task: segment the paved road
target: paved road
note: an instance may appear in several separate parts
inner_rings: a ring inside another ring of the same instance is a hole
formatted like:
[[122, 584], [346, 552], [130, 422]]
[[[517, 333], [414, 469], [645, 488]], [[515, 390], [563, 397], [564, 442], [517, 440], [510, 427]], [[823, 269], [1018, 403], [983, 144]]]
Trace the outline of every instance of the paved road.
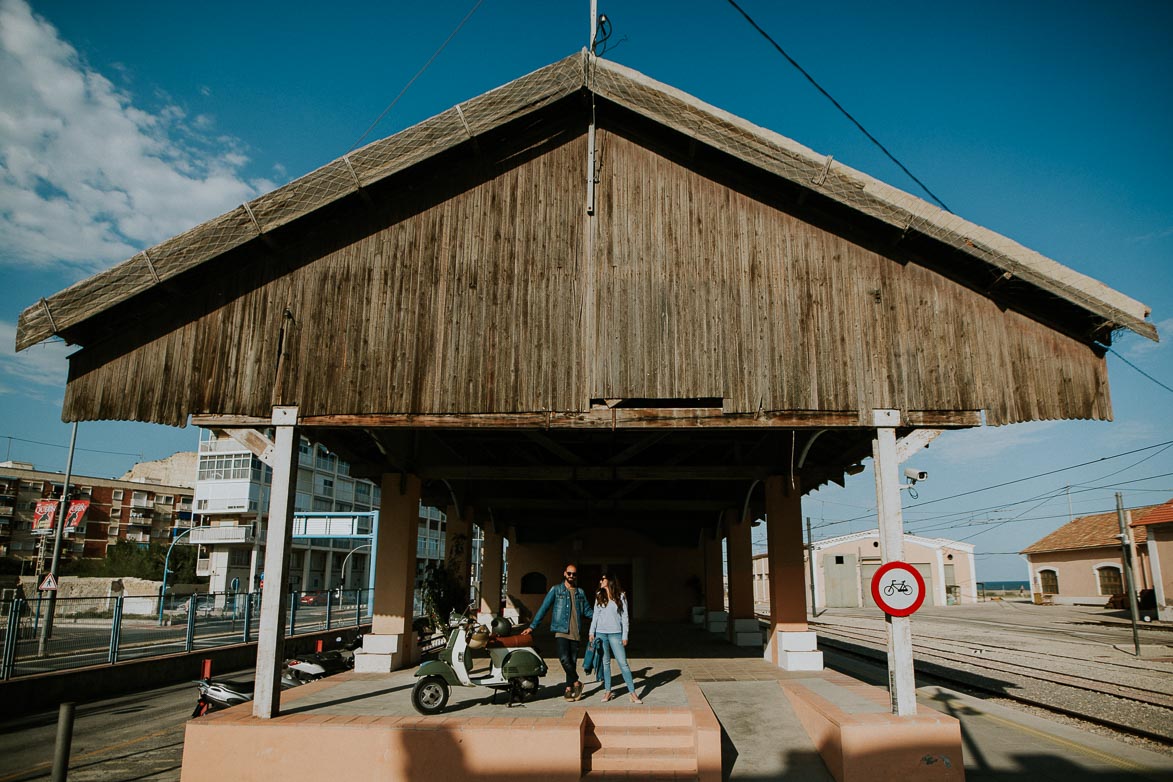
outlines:
[[[71, 782], [150, 780], [157, 782], [177, 782], [180, 778], [185, 723], [195, 705], [196, 687], [186, 683], [80, 706], [76, 712], [69, 778]], [[55, 711], [0, 723], [0, 782], [20, 782], [51, 779], [57, 716]]]

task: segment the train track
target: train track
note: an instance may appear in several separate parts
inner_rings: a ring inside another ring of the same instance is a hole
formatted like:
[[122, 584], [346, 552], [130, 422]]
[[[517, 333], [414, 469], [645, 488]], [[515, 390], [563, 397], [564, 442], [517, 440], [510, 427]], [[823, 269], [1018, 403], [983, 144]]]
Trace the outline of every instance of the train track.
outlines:
[[[934, 680], [988, 693], [1164, 743], [1173, 743], [1173, 680], [1166, 672], [1073, 657], [958, 641], [919, 634], [914, 635], [913, 653], [917, 674]], [[882, 629], [811, 623], [824, 650], [886, 665], [886, 632]], [[1133, 683], [1104, 680], [1103, 673], [1123, 674], [1122, 667], [1138, 680]], [[1058, 669], [1081, 665], [1083, 673]]]

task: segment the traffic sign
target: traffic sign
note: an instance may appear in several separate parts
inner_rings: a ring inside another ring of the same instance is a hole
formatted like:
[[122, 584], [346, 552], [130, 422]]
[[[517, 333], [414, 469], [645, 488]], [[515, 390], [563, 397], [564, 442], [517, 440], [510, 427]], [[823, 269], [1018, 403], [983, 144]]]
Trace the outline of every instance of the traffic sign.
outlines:
[[872, 595], [877, 605], [886, 613], [892, 616], [904, 617], [910, 615], [920, 608], [924, 601], [926, 588], [923, 578], [913, 565], [899, 561], [893, 561], [885, 564], [878, 569], [873, 576], [871, 584]]
[[38, 591], [57, 591], [58, 587], [57, 581], [52, 573], [47, 573], [38, 588]]

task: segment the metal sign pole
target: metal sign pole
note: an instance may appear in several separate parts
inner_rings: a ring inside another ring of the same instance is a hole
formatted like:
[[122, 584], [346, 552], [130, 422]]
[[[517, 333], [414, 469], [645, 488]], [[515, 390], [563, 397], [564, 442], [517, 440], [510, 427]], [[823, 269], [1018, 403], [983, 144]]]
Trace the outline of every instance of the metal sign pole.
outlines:
[[[875, 475], [881, 555], [884, 563], [903, 560], [903, 524], [898, 471], [899, 463], [896, 449], [895, 429], [900, 423], [899, 410], [873, 410], [875, 433], [873, 441], [873, 464]], [[911, 621], [909, 617], [886, 615], [888, 663], [892, 712], [902, 716], [916, 715], [916, 697], [911, 635]]]
[[[73, 422], [70, 444], [67, 459], [66, 471], [57, 513], [57, 519], [54, 531], [54, 543], [51, 566], [49, 572], [55, 580], [59, 578], [58, 573], [63, 536], [65, 519], [77, 433], [77, 422]], [[50, 593], [48, 610], [44, 621], [41, 625], [37, 656], [44, 657], [47, 642], [52, 633], [52, 627], [57, 591], [53, 589]]]

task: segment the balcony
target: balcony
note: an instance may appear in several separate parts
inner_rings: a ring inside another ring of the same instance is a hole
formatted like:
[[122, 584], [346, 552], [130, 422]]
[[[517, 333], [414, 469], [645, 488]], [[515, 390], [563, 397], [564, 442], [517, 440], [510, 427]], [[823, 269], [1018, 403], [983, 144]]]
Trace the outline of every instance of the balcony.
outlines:
[[129, 526], [143, 526], [150, 527], [152, 524], [152, 519], [149, 515], [141, 514], [131, 514], [124, 522]]
[[202, 558], [197, 559], [196, 568], [196, 577], [208, 577], [212, 575], [212, 567], [210, 558]]
[[251, 453], [247, 448], [240, 443], [232, 439], [217, 440], [201, 441], [199, 444], [199, 453]]
[[193, 529], [191, 533], [187, 536], [192, 544], [210, 545], [221, 544], [248, 544], [254, 541], [252, 526], [241, 526], [199, 527]]

